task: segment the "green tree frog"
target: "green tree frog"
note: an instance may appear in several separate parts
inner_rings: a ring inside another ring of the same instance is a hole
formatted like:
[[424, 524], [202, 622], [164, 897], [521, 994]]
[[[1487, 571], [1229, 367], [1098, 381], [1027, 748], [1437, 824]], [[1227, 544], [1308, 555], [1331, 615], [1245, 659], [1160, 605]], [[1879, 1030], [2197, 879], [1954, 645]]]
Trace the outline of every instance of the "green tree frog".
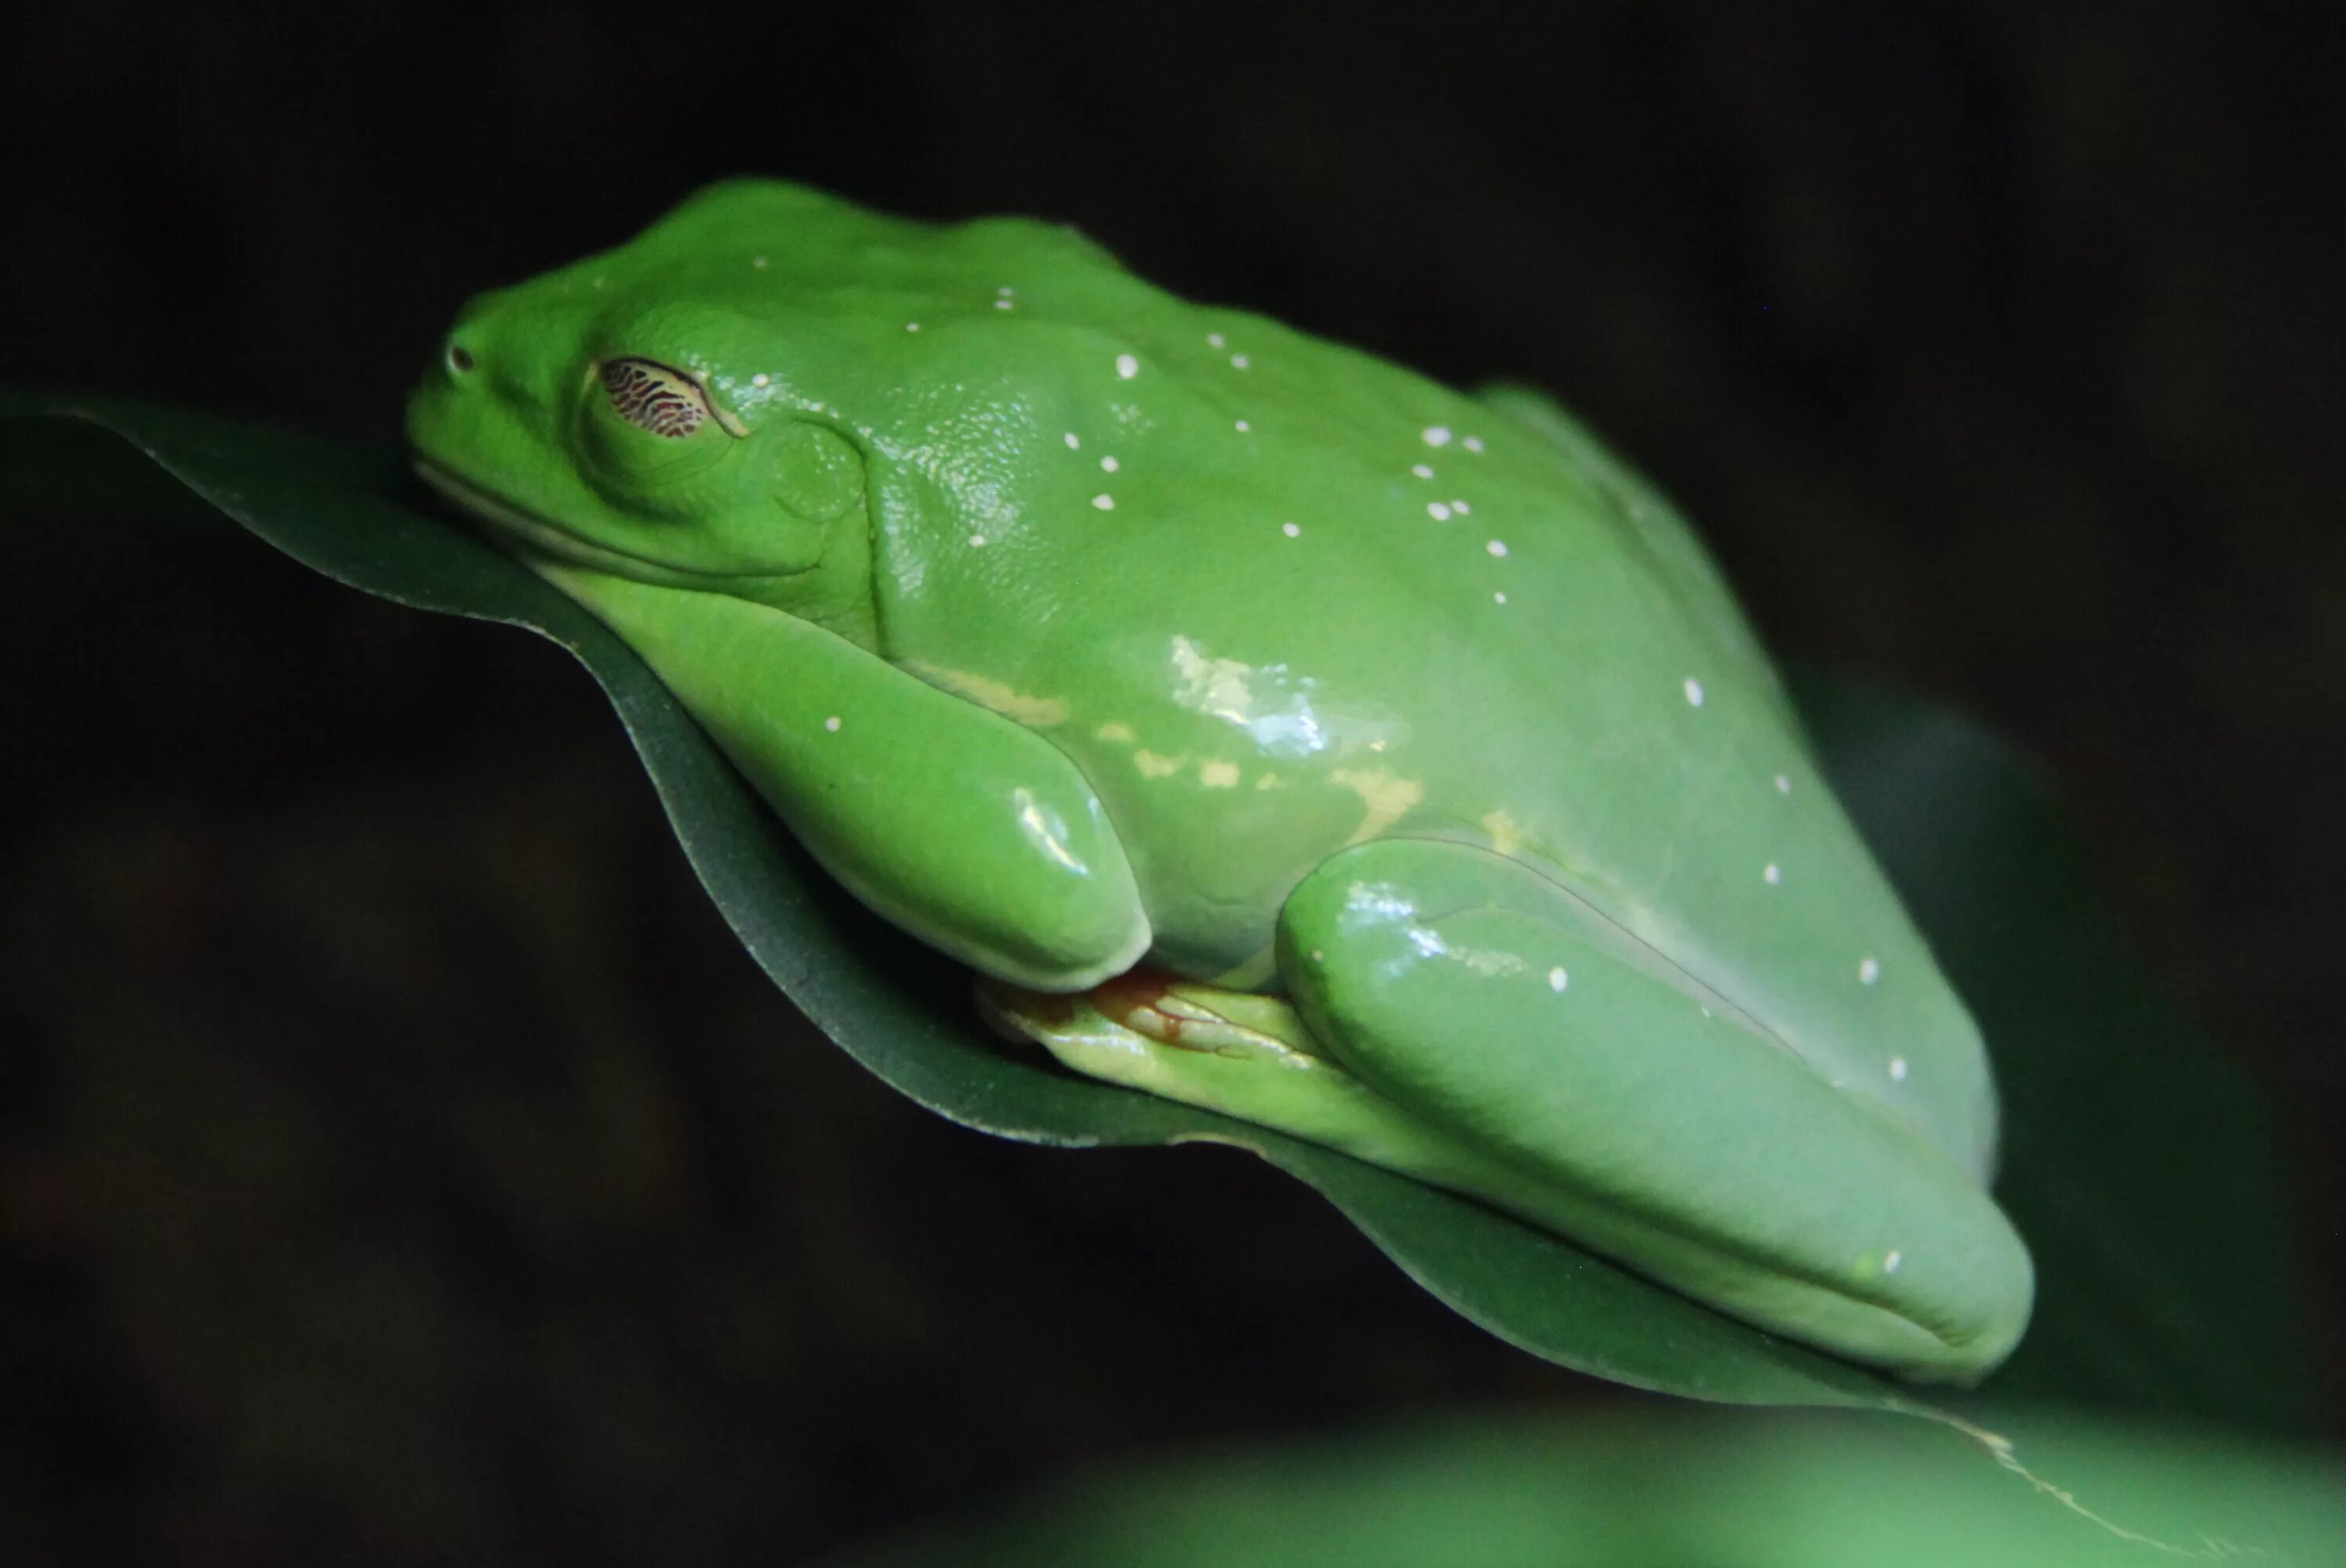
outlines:
[[1483, 1200], [1766, 1329], [1918, 1380], [1974, 1381], [2017, 1342], [2034, 1294], [2028, 1253], [1985, 1190], [1995, 1146], [1994, 1089], [1978, 1033], [1821, 779], [1772, 667], [1709, 560], [1666, 499], [1552, 402], [1520, 389], [1470, 395], [1257, 315], [1170, 297], [1068, 229], [1019, 219], [923, 225], [787, 183], [740, 180], [706, 189], [627, 245], [469, 303], [409, 403], [419, 472], [642, 656], [822, 864], [876, 911], [975, 969], [991, 1019], [1080, 1072], [1270, 1126]]

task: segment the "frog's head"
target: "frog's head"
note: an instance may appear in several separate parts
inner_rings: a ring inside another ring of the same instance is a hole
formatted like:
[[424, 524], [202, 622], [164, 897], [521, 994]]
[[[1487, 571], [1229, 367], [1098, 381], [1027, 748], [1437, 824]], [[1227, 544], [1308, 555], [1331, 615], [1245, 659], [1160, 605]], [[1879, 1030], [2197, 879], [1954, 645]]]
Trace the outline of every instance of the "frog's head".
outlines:
[[868, 640], [870, 529], [865, 455], [852, 429], [750, 362], [771, 364], [772, 320], [748, 314], [720, 290], [696, 288], [693, 268], [636, 254], [632, 247], [475, 300], [464, 309], [408, 402], [407, 429], [422, 476], [492, 527], [499, 541], [525, 558], [553, 558], [647, 582], [721, 592], [766, 602]]

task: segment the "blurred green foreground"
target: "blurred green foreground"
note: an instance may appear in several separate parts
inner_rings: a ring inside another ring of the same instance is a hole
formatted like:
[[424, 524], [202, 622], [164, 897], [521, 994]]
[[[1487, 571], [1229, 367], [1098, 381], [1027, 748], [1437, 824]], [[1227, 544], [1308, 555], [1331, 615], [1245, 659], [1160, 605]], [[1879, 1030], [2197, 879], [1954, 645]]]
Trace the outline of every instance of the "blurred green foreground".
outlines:
[[1308, 1443], [1257, 1446], [1065, 1480], [976, 1526], [927, 1532], [831, 1562], [826, 1568], [1205, 1568], [1209, 1564], [1274, 1564], [1289, 1568], [1482, 1568], [1549, 1563], [1603, 1568], [1909, 1568], [2126, 1564], [2188, 1561], [2312, 1565], [2346, 1563], [2346, 1461], [2316, 1451], [2027, 1411], [2000, 1426], [2043, 1489], [2001, 1465], [1981, 1446], [1943, 1426], [1860, 1412], [1768, 1412], [1639, 1404], [1576, 1417], [1433, 1422]]

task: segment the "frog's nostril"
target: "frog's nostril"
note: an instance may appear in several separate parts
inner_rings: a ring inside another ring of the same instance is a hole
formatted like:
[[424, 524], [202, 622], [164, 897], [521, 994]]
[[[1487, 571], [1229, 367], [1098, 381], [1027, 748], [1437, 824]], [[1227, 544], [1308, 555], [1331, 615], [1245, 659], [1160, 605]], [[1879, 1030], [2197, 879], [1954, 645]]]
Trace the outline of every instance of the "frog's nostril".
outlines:
[[474, 356], [462, 343], [451, 341], [446, 350], [446, 362], [451, 372], [461, 375], [473, 370], [475, 363]]

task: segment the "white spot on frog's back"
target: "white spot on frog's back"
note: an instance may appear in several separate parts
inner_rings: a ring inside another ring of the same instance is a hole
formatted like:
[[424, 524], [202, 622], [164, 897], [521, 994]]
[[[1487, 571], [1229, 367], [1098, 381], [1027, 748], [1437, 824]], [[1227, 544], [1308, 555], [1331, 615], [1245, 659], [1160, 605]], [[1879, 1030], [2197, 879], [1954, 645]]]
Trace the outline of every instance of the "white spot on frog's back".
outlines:
[[1775, 776], [1774, 782], [1777, 791], [1780, 794], [1789, 794], [1791, 789], [1790, 780], [1787, 775], [1780, 773]]
[[1139, 366], [1136, 356], [1128, 352], [1117, 355], [1115, 363], [1116, 373], [1120, 379], [1130, 380], [1137, 376]]
[[1893, 1082], [1902, 1083], [1908, 1075], [1909, 1064], [1904, 1057], [1893, 1057], [1889, 1064], [1889, 1075]]
[[1882, 1268], [1885, 1275], [1897, 1272], [1902, 1262], [1902, 1250], [1893, 1249], [1889, 1252], [1884, 1260]]
[[1281, 524], [1281, 530], [1285, 536], [1291, 538], [1299, 537], [1301, 531], [1299, 524], [1292, 522]]
[[1105, 492], [1092, 496], [1091, 504], [1096, 510], [1109, 511], [1114, 509], [1115, 502], [1112, 496]]
[[1073, 432], [1066, 432], [1064, 436], [1065, 443], [1068, 449], [1075, 450], [1079, 449], [1081, 444], [1080, 439], [1077, 433]]
[[1880, 977], [1880, 964], [1873, 956], [1865, 956], [1858, 965], [1858, 979], [1862, 984], [1869, 986], [1875, 984]]
[[1567, 989], [1569, 982], [1567, 971], [1560, 966], [1550, 969], [1547, 976], [1548, 983], [1552, 991], [1560, 993]]
[[1099, 466], [1104, 472], [1114, 473], [1117, 471], [1120, 465], [1117, 458], [1113, 455], [1103, 455], [1099, 460]]
[[1770, 885], [1780, 884], [1781, 878], [1781, 871], [1777, 863], [1770, 862], [1763, 868], [1762, 876], [1764, 881]]
[[839, 732], [842, 726], [842, 721], [840, 716], [834, 715], [826, 718], [824, 721], [824, 728], [827, 732], [835, 733]]
[[1439, 501], [1427, 504], [1425, 509], [1429, 516], [1437, 521], [1447, 521], [1451, 515], [1451, 508], [1444, 503]]
[[1205, 788], [1224, 789], [1235, 788], [1239, 779], [1239, 770], [1236, 764], [1223, 759], [1201, 763], [1198, 770], [1200, 782]]
[[1510, 553], [1507, 545], [1502, 540], [1493, 539], [1487, 542], [1485, 548], [1487, 553], [1494, 557], [1504, 557]]
[[1462, 444], [1468, 452], [1479, 454], [1485, 450], [1484, 443], [1479, 436], [1469, 434], [1463, 439]]
[[1448, 445], [1453, 438], [1453, 433], [1448, 427], [1437, 424], [1426, 427], [1420, 432], [1421, 439], [1426, 445], [1438, 448]]
[[1685, 699], [1689, 707], [1698, 708], [1704, 706], [1706, 696], [1704, 688], [1699, 680], [1690, 677], [1683, 680], [1682, 688]]

